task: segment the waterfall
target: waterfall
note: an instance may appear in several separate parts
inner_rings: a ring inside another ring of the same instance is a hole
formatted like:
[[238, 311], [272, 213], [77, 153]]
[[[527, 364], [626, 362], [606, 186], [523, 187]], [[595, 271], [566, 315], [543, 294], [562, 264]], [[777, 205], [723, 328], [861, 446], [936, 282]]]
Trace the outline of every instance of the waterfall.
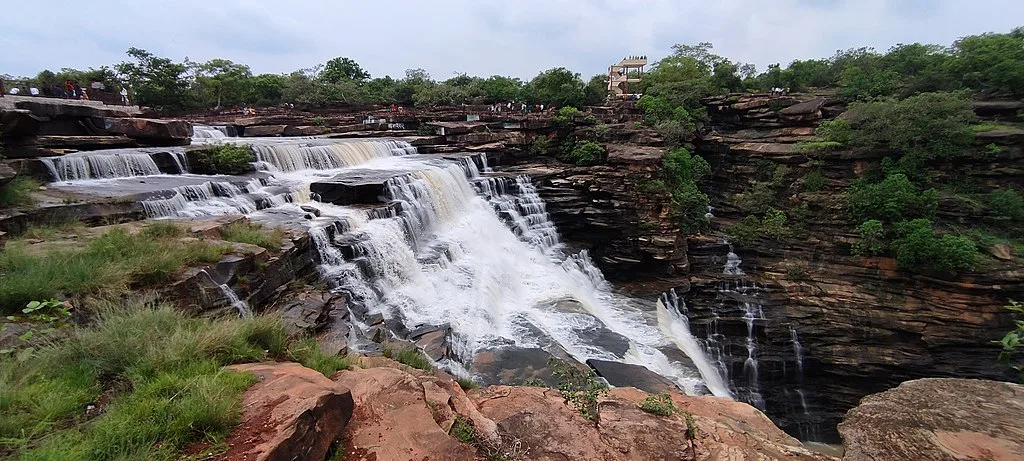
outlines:
[[731, 244], [726, 257], [727, 259], [723, 272], [726, 275], [741, 276], [746, 275], [740, 267], [742, 261], [738, 255], [734, 253]]
[[796, 363], [797, 363], [798, 371], [802, 380], [803, 372], [803, 350], [798, 338], [797, 331], [791, 326], [789, 329], [792, 344]]
[[252, 179], [239, 185], [228, 181], [207, 181], [200, 184], [179, 186], [171, 189], [171, 197], [141, 201], [148, 216], [156, 218], [173, 216], [190, 217], [232, 214], [248, 214], [256, 211], [302, 200], [304, 196], [299, 191], [283, 187], [265, 186], [259, 179]]
[[367, 141], [340, 142], [333, 140], [308, 140], [304, 143], [298, 144], [291, 140], [282, 141], [272, 140], [266, 140], [259, 142], [254, 142], [251, 146], [257, 157], [257, 161], [268, 167], [272, 171], [293, 172], [303, 170], [328, 170], [364, 164], [374, 159], [415, 153], [415, 147], [404, 141], [387, 140], [366, 142]]
[[149, 153], [127, 150], [109, 150], [70, 154], [57, 157], [47, 157], [38, 159], [46, 166], [54, 180], [65, 181], [71, 181], [157, 175], [162, 174], [157, 165]]
[[692, 334], [689, 327], [689, 322], [685, 314], [685, 303], [679, 298], [673, 288], [669, 292], [662, 294], [657, 303], [658, 322], [663, 331], [677, 342], [678, 346], [687, 354], [698, 368], [708, 387], [715, 396], [729, 396], [729, 388], [723, 376], [721, 363], [716, 366], [709, 360], [703, 348], [699, 342]]
[[193, 139], [207, 140], [212, 139], [223, 139], [229, 137], [228, 127], [224, 126], [193, 125]]

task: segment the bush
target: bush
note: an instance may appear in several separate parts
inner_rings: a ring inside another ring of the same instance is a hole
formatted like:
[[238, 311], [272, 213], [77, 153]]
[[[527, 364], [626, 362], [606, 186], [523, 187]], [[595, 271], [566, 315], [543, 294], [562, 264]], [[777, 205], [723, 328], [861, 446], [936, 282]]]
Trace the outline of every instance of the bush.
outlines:
[[661, 416], [670, 416], [678, 411], [672, 400], [670, 395], [666, 393], [659, 393], [659, 394], [648, 396], [639, 404], [640, 409], [646, 412]]
[[663, 167], [670, 181], [679, 184], [691, 181], [699, 184], [702, 183], [711, 176], [711, 168], [705, 159], [698, 155], [692, 155], [686, 148], [677, 148], [668, 152], [665, 157], [663, 163]]
[[243, 220], [239, 220], [230, 223], [224, 226], [220, 230], [220, 235], [223, 240], [260, 246], [272, 252], [278, 252], [282, 247], [282, 242], [284, 238], [284, 232], [278, 228], [272, 229], [267, 229], [258, 224]]
[[777, 202], [776, 196], [777, 196], [776, 190], [768, 182], [755, 182], [750, 188], [744, 192], [736, 194], [733, 199], [737, 207], [742, 211], [749, 213], [765, 213], [771, 206]]
[[779, 239], [791, 235], [791, 230], [787, 224], [787, 216], [783, 211], [773, 208], [769, 208], [765, 213], [761, 220], [761, 231], [764, 236], [772, 238]]
[[456, 381], [459, 385], [461, 389], [465, 390], [469, 390], [478, 388], [480, 386], [474, 380], [467, 378], [457, 378]]
[[805, 175], [803, 179], [803, 188], [807, 191], [821, 191], [826, 185], [826, 181], [823, 175], [818, 170]]
[[707, 215], [710, 198], [700, 190], [694, 182], [688, 182], [678, 186], [672, 191], [671, 214], [684, 234], [695, 234], [706, 231], [709, 227]]
[[859, 256], [874, 256], [882, 254], [886, 250], [885, 233], [884, 228], [881, 222], [877, 220], [868, 220], [859, 225], [856, 229], [859, 237], [857, 241], [852, 244], [852, 254]]
[[848, 113], [852, 128], [850, 139], [851, 145], [861, 148], [893, 151], [901, 155], [909, 155], [920, 159], [949, 158], [965, 154], [974, 140], [974, 132], [970, 126], [976, 119], [969, 97], [963, 93], [924, 93], [901, 100], [886, 100], [851, 104]]
[[607, 392], [608, 386], [598, 380], [596, 374], [590, 369], [584, 370], [560, 360], [551, 358], [548, 365], [554, 378], [559, 381], [558, 389], [566, 404], [570, 404], [588, 420], [595, 421], [598, 416], [598, 397]]
[[593, 141], [576, 142], [570, 152], [565, 156], [565, 160], [580, 166], [587, 166], [597, 164], [601, 162], [605, 154], [605, 148], [598, 143]]
[[31, 193], [39, 189], [40, 184], [32, 178], [21, 176], [17, 176], [10, 182], [0, 188], [0, 207], [26, 206], [34, 203]]
[[17, 241], [10, 242], [0, 257], [0, 309], [13, 313], [32, 300], [126, 292], [140, 287], [156, 285], [167, 281], [184, 266], [200, 262], [208, 263], [219, 260], [221, 256], [231, 251], [230, 247], [215, 245], [203, 240], [191, 241], [178, 240], [166, 226], [158, 225], [155, 231], [144, 230], [134, 236], [119, 227], [75, 247], [60, 247], [47, 251], [31, 248]]
[[[1019, 319], [1015, 319], [1015, 329], [1009, 332], [1000, 340], [994, 342], [1003, 348], [999, 356], [999, 361], [1005, 364], [1018, 373], [1018, 381], [1024, 384], [1024, 320]], [[1020, 315], [1024, 315], [1024, 305], [1011, 300], [1009, 305], [1005, 306], [1006, 309], [1015, 314]]]
[[557, 125], [564, 127], [569, 125], [572, 121], [574, 116], [581, 112], [575, 107], [571, 106], [565, 106], [567, 107], [562, 107], [557, 110], [556, 114], [553, 118], [553, 122]]
[[[223, 365], [283, 358], [288, 338], [280, 321], [272, 318], [222, 319], [190, 318], [172, 306], [135, 298], [126, 304], [98, 302], [91, 327], [73, 329], [66, 340], [0, 360], [0, 437], [23, 459], [80, 459], [101, 460], [128, 459], [179, 460], [178, 452], [193, 443], [221, 441], [240, 418], [242, 392], [257, 380], [252, 375], [223, 371]], [[82, 415], [87, 405], [101, 406], [92, 419]]]
[[938, 192], [934, 189], [921, 191], [904, 174], [891, 174], [879, 183], [872, 184], [862, 180], [856, 181], [846, 195], [852, 218], [858, 221], [874, 219], [890, 223], [894, 223], [917, 218], [929, 218], [933, 216], [938, 208], [939, 200]]
[[750, 246], [760, 237], [760, 228], [761, 224], [760, 219], [753, 215], [748, 215], [740, 222], [728, 228], [727, 233], [733, 242], [741, 246]]
[[783, 211], [773, 208], [768, 208], [765, 212], [763, 217], [759, 219], [754, 215], [749, 215], [740, 222], [727, 229], [727, 233], [732, 239], [736, 243], [742, 246], [748, 246], [754, 243], [758, 238], [772, 238], [779, 239], [790, 236], [793, 232], [788, 223], [788, 219], [786, 215]]
[[196, 168], [194, 173], [207, 174], [217, 174], [238, 175], [254, 171], [252, 163], [256, 161], [256, 157], [247, 145], [223, 144], [202, 149], [194, 153]]
[[892, 243], [896, 256], [897, 263], [900, 268], [917, 272], [934, 272], [955, 275], [958, 271], [971, 270], [976, 266], [979, 256], [974, 242], [967, 237], [948, 235], [939, 236], [934, 232], [931, 221], [927, 219], [917, 219], [897, 225], [897, 233], [900, 237]]
[[536, 156], [543, 155], [547, 153], [550, 147], [550, 139], [546, 136], [537, 136], [531, 143], [528, 149], [529, 153]]
[[433, 366], [430, 360], [418, 350], [414, 348], [406, 348], [395, 350], [389, 347], [385, 347], [383, 351], [384, 356], [414, 368], [429, 371], [433, 371]]
[[988, 198], [988, 206], [993, 216], [997, 219], [1015, 221], [1020, 221], [1024, 220], [1024, 197], [1013, 188], [1008, 188], [995, 191], [989, 193]]

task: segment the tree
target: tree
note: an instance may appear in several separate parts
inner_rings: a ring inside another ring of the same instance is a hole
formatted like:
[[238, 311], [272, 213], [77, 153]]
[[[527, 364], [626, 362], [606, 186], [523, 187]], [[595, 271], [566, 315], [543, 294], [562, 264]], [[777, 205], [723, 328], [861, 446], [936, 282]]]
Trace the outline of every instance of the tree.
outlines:
[[970, 126], [976, 119], [969, 97], [963, 93], [924, 93], [901, 100], [887, 99], [873, 102], [852, 104], [849, 109], [849, 118], [852, 128], [851, 145], [866, 149], [884, 149], [917, 159], [948, 158], [964, 154], [974, 141], [974, 133]]
[[891, 244], [896, 252], [897, 263], [900, 268], [920, 272], [936, 272], [954, 275], [959, 271], [970, 270], [975, 267], [979, 256], [974, 242], [969, 238], [947, 234], [940, 237], [934, 232], [932, 222], [927, 219], [915, 219], [905, 223], [900, 223], [897, 227], [897, 233], [901, 236]]
[[506, 102], [523, 98], [522, 96], [524, 85], [521, 79], [503, 76], [494, 75], [482, 81], [480, 85], [483, 90], [484, 96], [484, 102], [489, 104]]
[[319, 74], [318, 78], [327, 83], [341, 83], [347, 81], [362, 83], [370, 78], [370, 74], [362, 69], [354, 60], [346, 57], [337, 57], [328, 61], [324, 64], [323, 69]]
[[202, 64], [195, 66], [196, 83], [202, 96], [202, 102], [207, 106], [214, 104], [219, 107], [225, 104], [238, 104], [244, 102], [252, 93], [251, 70], [247, 65], [237, 64], [227, 59], [213, 59]]
[[939, 201], [938, 193], [934, 188], [922, 191], [916, 186], [904, 174], [894, 174], [875, 184], [870, 184], [860, 180], [855, 182], [847, 194], [847, 200], [854, 219], [860, 221], [875, 219], [883, 222], [896, 223], [917, 218], [931, 218], [937, 210]]
[[604, 74], [598, 74], [591, 78], [584, 89], [584, 105], [595, 105], [604, 103], [608, 96], [608, 75]]
[[578, 73], [574, 73], [562, 67], [558, 67], [542, 72], [527, 85], [527, 101], [532, 104], [544, 104], [558, 106], [570, 106], [579, 107], [584, 104], [584, 90], [585, 86]]
[[1019, 27], [1007, 34], [995, 34], [991, 33], [974, 36], [964, 37], [953, 44], [953, 52], [957, 59], [953, 66], [962, 77], [965, 86], [998, 94], [1018, 96], [1024, 95], [1024, 32], [1024, 27]]
[[287, 77], [282, 75], [274, 74], [261, 74], [251, 78], [250, 93], [247, 98], [251, 103], [263, 106], [267, 106], [279, 104], [282, 100], [287, 83]]
[[174, 62], [167, 58], [158, 57], [147, 51], [132, 47], [126, 52], [133, 61], [123, 62], [115, 66], [121, 80], [127, 83], [134, 94], [134, 98], [137, 103], [150, 106], [172, 108], [183, 108], [191, 105], [188, 95], [189, 82], [186, 76], [188, 68], [185, 64]]

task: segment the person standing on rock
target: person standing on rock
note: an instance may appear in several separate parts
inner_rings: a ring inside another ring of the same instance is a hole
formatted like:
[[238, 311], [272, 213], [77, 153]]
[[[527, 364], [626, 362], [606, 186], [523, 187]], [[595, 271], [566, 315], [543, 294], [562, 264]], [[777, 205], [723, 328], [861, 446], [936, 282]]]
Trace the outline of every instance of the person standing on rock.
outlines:
[[122, 104], [126, 106], [129, 105], [128, 93], [127, 89], [123, 87], [120, 91], [121, 98]]

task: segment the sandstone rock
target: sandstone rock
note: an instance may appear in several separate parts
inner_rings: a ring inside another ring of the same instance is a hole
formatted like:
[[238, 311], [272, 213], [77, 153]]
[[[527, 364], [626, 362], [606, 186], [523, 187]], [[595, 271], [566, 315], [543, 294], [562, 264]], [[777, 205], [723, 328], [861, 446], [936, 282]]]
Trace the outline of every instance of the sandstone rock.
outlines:
[[315, 371], [294, 363], [256, 363], [230, 366], [229, 370], [252, 373], [261, 379], [243, 395], [243, 423], [227, 438], [228, 451], [218, 456], [218, 460], [270, 461], [323, 460], [332, 444], [340, 438], [352, 416], [353, 408], [353, 394], [341, 384], [334, 382]]
[[162, 120], [138, 118], [105, 118], [104, 123], [105, 130], [111, 133], [119, 134], [148, 143], [155, 143], [178, 144], [190, 138], [193, 133], [192, 127], [189, 122], [181, 120]]
[[[325, 134], [331, 131], [329, 128], [324, 126], [300, 126], [288, 125], [283, 131], [283, 136], [312, 136]], [[249, 129], [246, 130], [248, 133]]]
[[999, 259], [1004, 260], [1014, 260], [1014, 250], [1012, 246], [1008, 244], [1002, 243], [1000, 244], [996, 244], [988, 248], [988, 250], [991, 255]]
[[408, 174], [411, 171], [393, 170], [362, 170], [356, 169], [346, 171], [332, 178], [313, 182], [310, 186], [310, 191], [318, 195], [318, 201], [343, 205], [382, 203], [388, 180]]
[[850, 411], [839, 426], [845, 449], [844, 461], [879, 460], [962, 460], [969, 459], [1003, 461], [1024, 459], [1024, 421], [1020, 418], [1024, 411], [1024, 385], [984, 380], [944, 379], [921, 379], [905, 382], [896, 388], [863, 398], [860, 405]]
[[285, 125], [257, 125], [245, 127], [243, 134], [244, 137], [260, 137], [279, 136], [283, 134], [287, 126]]
[[610, 385], [618, 387], [634, 387], [650, 393], [660, 393], [674, 391], [678, 391], [678, 387], [674, 383], [642, 366], [595, 359], [589, 359], [585, 363], [596, 371], [598, 375], [606, 380]]
[[517, 439], [527, 448], [530, 460], [627, 460], [676, 459], [717, 460], [828, 460], [832, 458], [810, 452], [776, 427], [760, 412], [744, 403], [710, 397], [690, 397], [675, 393], [671, 394], [676, 407], [693, 414], [697, 434], [694, 440], [687, 439], [687, 421], [682, 415], [658, 416], [641, 411], [637, 406], [648, 394], [633, 388], [615, 388], [600, 403], [597, 424], [585, 419], [574, 409], [566, 405], [556, 389], [493, 386], [471, 392], [470, 397], [483, 415], [495, 421], [501, 436]]
[[447, 429], [439, 424], [430, 406], [438, 407], [438, 417], [444, 425], [450, 428], [451, 408], [448, 401], [454, 389], [438, 384], [435, 380], [427, 378], [425, 383], [405, 371], [392, 368], [368, 368], [340, 372], [336, 379], [339, 383], [352, 389], [352, 394], [356, 407], [353, 419], [345, 431], [346, 460], [398, 461], [403, 460], [461, 460], [470, 461], [476, 458], [475, 449], [447, 435]]

